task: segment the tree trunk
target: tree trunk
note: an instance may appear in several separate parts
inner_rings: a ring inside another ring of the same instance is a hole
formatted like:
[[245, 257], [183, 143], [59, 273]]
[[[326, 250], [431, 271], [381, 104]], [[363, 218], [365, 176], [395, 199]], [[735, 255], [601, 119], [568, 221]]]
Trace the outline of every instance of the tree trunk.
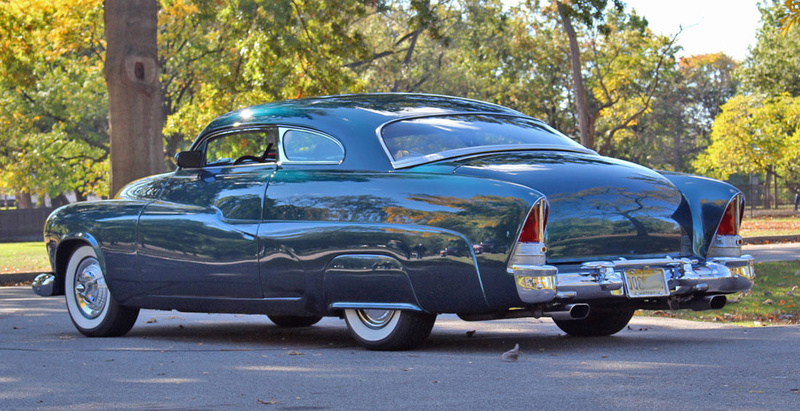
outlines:
[[16, 192], [15, 195], [17, 202], [17, 209], [33, 209], [33, 204], [31, 194], [27, 192]]
[[769, 210], [772, 206], [771, 205], [771, 175], [769, 169], [768, 169], [766, 173], [765, 179], [764, 202], [764, 208]]
[[87, 201], [87, 198], [82, 191], [81, 191], [77, 189], [73, 191], [76, 197], [76, 202], [82, 202]]
[[570, 17], [568, 7], [564, 5], [561, 1], [556, 1], [558, 11], [569, 40], [570, 52], [571, 69], [573, 84], [573, 92], [575, 96], [575, 103], [579, 126], [580, 141], [583, 146], [594, 150], [594, 133], [590, 131], [589, 114], [586, 99], [586, 95], [583, 83], [580, 55], [580, 50], [577, 41], [577, 36]]
[[773, 180], [774, 200], [775, 198], [774, 204], [774, 208], [777, 209], [779, 208], [779, 195], [778, 178], [777, 173], [773, 173]]
[[162, 135], [163, 119], [157, 50], [157, 18], [158, 0], [105, 0], [104, 5], [104, 17], [107, 48], [104, 72], [109, 95], [110, 157], [111, 167], [110, 196], [114, 195], [126, 184], [136, 179], [161, 172], [164, 166], [163, 139]]
[[67, 204], [69, 204], [69, 200], [63, 192], [57, 196], [53, 198], [51, 198], [51, 204], [52, 208], [57, 208]]

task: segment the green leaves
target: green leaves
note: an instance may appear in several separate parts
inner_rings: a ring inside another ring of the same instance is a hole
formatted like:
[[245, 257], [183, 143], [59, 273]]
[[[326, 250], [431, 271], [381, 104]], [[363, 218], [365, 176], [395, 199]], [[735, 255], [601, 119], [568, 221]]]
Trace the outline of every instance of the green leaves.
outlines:
[[758, 95], [738, 95], [729, 100], [722, 108], [722, 113], [716, 118], [711, 136], [712, 143], [708, 150], [698, 158], [696, 165], [701, 171], [716, 177], [725, 178], [734, 173], [760, 173], [765, 172], [781, 175], [795, 167], [796, 161], [800, 154], [800, 97], [790, 97], [787, 93], [776, 97], [768, 98]]

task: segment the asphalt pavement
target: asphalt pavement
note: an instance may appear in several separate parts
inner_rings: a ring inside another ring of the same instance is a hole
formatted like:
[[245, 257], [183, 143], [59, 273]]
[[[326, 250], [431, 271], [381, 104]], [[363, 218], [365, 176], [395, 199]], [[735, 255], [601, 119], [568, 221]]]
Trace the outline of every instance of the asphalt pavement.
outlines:
[[[459, 409], [630, 410], [655, 409], [790, 410], [800, 405], [800, 373], [796, 347], [800, 346], [800, 326], [746, 328], [725, 324], [691, 322], [665, 318], [635, 317], [630, 326], [615, 336], [591, 339], [567, 337], [548, 319], [522, 319], [469, 323], [450, 315], [440, 316], [429, 340], [417, 350], [404, 352], [371, 352], [358, 347], [348, 334], [344, 321], [328, 317], [315, 327], [287, 330], [273, 325], [265, 316], [201, 314], [143, 310], [134, 329], [123, 338], [84, 338], [72, 326], [61, 297], [42, 298], [33, 294], [28, 287], [0, 287], [0, 410], [110, 409], [197, 410], [238, 409], [291, 410], [424, 410]], [[499, 356], [519, 343], [522, 352], [517, 362], [503, 362]]]

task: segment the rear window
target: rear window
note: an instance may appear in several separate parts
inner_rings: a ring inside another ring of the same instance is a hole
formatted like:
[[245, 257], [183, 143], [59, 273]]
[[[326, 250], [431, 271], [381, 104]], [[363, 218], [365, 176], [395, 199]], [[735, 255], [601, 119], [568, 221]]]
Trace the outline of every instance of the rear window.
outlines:
[[385, 146], [395, 162], [412, 162], [416, 159], [422, 160], [433, 155], [460, 151], [471, 152], [478, 151], [482, 147], [488, 149], [507, 149], [511, 146], [549, 148], [586, 151], [582, 146], [559, 132], [536, 120], [520, 117], [481, 115], [457, 115], [453, 116], [437, 116], [404, 120], [386, 125], [381, 132]]

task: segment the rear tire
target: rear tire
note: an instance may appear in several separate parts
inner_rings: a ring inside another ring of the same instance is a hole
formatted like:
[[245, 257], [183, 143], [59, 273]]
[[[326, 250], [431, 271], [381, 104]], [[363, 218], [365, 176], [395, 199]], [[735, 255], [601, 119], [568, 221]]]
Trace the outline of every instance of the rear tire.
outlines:
[[281, 327], [291, 328], [308, 327], [313, 325], [319, 322], [323, 318], [316, 316], [302, 316], [280, 315], [268, 315], [268, 317], [272, 322]]
[[570, 335], [578, 337], [591, 337], [608, 336], [616, 333], [624, 329], [631, 319], [636, 309], [624, 309], [612, 311], [608, 311], [592, 309], [586, 318], [579, 320], [554, 320], [555, 324], [562, 330]]
[[104, 271], [98, 260], [95, 250], [91, 246], [81, 246], [75, 250], [69, 259], [65, 276], [65, 298], [69, 314], [74, 325], [83, 335], [90, 337], [111, 337], [124, 335], [132, 328], [138, 316], [139, 309], [120, 306], [112, 295], [106, 284]]
[[418, 345], [429, 336], [436, 319], [436, 315], [397, 310], [353, 309], [346, 309], [345, 318], [352, 336], [364, 347], [371, 350], [381, 350], [386, 351], [411, 349]]

